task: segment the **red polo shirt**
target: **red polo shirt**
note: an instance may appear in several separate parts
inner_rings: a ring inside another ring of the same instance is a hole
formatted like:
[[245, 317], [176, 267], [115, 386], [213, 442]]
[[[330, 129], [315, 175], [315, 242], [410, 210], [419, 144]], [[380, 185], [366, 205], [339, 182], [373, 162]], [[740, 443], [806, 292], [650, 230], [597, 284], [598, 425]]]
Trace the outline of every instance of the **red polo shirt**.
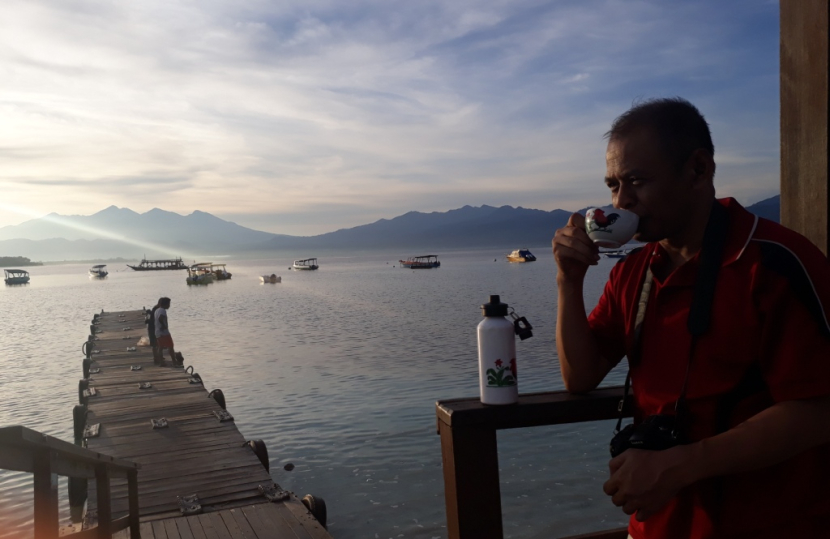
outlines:
[[[699, 339], [690, 370], [687, 393], [688, 409], [686, 436], [695, 442], [731, 428], [777, 402], [830, 395], [830, 266], [826, 257], [804, 237], [771, 221], [755, 217], [731, 198], [718, 201], [728, 210], [729, 227], [716, 288], [710, 330]], [[821, 446], [780, 464], [761, 470], [706, 480], [682, 490], [662, 511], [641, 523], [632, 518], [628, 530], [634, 539], [830, 537], [830, 446]], [[637, 420], [652, 414], [673, 414], [688, 364], [691, 338], [686, 326], [698, 265], [697, 256], [660, 281], [654, 281], [645, 316], [640, 357], [630, 362]], [[666, 262], [667, 253], [655, 242], [628, 256], [613, 268], [601, 299], [588, 319], [605, 358], [617, 363], [631, 352], [636, 305], [647, 264], [654, 268]]]

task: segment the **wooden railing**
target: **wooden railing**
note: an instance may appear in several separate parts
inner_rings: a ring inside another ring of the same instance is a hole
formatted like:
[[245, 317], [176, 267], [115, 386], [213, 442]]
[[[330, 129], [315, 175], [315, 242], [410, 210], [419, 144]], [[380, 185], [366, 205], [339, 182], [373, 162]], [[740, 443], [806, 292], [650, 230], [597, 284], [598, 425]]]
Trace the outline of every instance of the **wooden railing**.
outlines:
[[[619, 416], [618, 406], [623, 394], [623, 387], [613, 387], [593, 391], [584, 395], [573, 395], [566, 392], [547, 392], [520, 395], [517, 405], [497, 406], [483, 405], [478, 398], [443, 400], [436, 403], [438, 430], [441, 439], [448, 535], [449, 539], [503, 539], [503, 530], [496, 437], [497, 430], [615, 419]], [[585, 539], [624, 539], [628, 536], [624, 528], [580, 536]], [[624, 416], [630, 416], [632, 405], [630, 396], [623, 410]]]
[[[0, 469], [33, 473], [34, 489], [34, 539], [53, 539], [59, 536], [58, 506], [56, 492], [52, 487], [52, 474], [78, 478], [95, 479], [97, 488], [97, 527], [64, 536], [75, 539], [110, 538], [115, 533], [129, 527], [131, 539], [140, 538], [137, 477], [139, 464], [118, 459], [80, 447], [21, 426], [0, 427]], [[129, 496], [129, 514], [116, 520], [112, 519], [110, 495], [110, 478], [114, 476], [126, 476]]]

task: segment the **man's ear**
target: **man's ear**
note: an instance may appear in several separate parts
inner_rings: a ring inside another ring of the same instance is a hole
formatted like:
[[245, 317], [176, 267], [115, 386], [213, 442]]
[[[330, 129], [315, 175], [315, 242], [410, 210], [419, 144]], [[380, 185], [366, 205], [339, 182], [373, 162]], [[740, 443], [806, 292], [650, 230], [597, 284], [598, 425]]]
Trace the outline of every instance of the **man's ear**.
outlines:
[[711, 183], [714, 176], [715, 168], [714, 160], [711, 154], [704, 149], [700, 148], [693, 151], [690, 160], [691, 167], [695, 178], [695, 182]]

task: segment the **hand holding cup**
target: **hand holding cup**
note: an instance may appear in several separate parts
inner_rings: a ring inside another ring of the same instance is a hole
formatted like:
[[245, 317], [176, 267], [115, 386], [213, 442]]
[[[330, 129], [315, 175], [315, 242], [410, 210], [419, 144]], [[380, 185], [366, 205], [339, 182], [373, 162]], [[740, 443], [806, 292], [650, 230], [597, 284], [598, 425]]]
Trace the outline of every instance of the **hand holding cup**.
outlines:
[[553, 252], [555, 260], [559, 270], [559, 279], [564, 279], [568, 281], [582, 281], [590, 265], [596, 265], [599, 260], [598, 248], [587, 234], [585, 228], [585, 217], [578, 213], [574, 213], [570, 217], [566, 226], [557, 230], [552, 241]]

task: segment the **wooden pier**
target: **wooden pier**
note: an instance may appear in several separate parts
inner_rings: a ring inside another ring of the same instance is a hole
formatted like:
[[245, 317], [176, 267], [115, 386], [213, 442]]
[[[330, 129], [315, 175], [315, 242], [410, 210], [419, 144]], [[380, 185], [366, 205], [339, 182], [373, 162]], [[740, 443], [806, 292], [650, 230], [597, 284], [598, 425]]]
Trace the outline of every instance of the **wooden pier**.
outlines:
[[[76, 409], [76, 431], [83, 429], [83, 443], [89, 450], [139, 464], [137, 487], [141, 537], [180, 539], [301, 539], [327, 539], [331, 537], [299, 498], [275, 484], [266, 468], [267, 455], [262, 463], [252, 447], [237, 429], [230, 413], [224, 409], [224, 396], [211, 397], [193, 368], [179, 368], [155, 365], [150, 346], [137, 346], [139, 339], [147, 334], [143, 310], [97, 314], [90, 328], [94, 336], [85, 346], [84, 378], [79, 388], [79, 398], [87, 403], [85, 418]], [[98, 519], [109, 522], [130, 513], [127, 480], [112, 479], [106, 492], [102, 492], [98, 482], [90, 481], [87, 508], [82, 529], [91, 529]]]

